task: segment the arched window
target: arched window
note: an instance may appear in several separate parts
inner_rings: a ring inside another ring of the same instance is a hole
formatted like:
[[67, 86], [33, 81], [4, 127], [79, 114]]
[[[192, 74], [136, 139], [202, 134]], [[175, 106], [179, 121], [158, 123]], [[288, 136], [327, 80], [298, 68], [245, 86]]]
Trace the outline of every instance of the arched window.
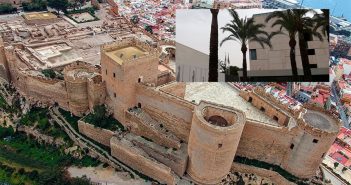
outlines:
[[251, 103], [252, 103], [252, 97], [249, 97], [248, 102]]
[[265, 108], [263, 107], [262, 107], [259, 109], [263, 112], [265, 112]]
[[278, 121], [278, 117], [277, 116], [273, 116], [273, 120]]
[[141, 103], [138, 103], [138, 108], [141, 108]]

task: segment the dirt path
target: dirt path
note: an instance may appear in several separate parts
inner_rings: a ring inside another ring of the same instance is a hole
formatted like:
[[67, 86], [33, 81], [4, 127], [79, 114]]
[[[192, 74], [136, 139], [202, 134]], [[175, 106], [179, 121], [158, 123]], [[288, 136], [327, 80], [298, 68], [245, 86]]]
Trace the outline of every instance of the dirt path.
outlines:
[[69, 167], [67, 170], [71, 176], [72, 177], [81, 177], [85, 175], [89, 178], [90, 178], [92, 182], [99, 183], [101, 183], [101, 185], [148, 185], [152, 184], [149, 182], [145, 182], [145, 181], [141, 179], [139, 180], [133, 179], [129, 176], [127, 172], [116, 172], [113, 168], [109, 167], [107, 168], [103, 168], [100, 166], [96, 167], [86, 167], [82, 168], [74, 167]]

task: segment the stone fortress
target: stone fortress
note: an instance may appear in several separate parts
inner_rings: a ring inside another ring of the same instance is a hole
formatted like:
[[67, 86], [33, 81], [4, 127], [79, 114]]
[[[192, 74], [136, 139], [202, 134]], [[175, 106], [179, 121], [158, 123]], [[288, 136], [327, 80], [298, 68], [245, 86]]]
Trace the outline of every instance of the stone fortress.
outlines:
[[[60, 31], [70, 32], [77, 37], [69, 38], [64, 33], [60, 34], [59, 22], [52, 28], [54, 37], [47, 37], [48, 32], [41, 28], [35, 28], [20, 38], [17, 33], [25, 28], [13, 24], [11, 28], [3, 25], [0, 46], [1, 77], [12, 83], [20, 94], [33, 104], [50, 105], [56, 104], [78, 116], [83, 116], [89, 113], [95, 105], [106, 104], [115, 118], [121, 122], [127, 131], [112, 131], [95, 127], [80, 120], [78, 126], [81, 133], [101, 144], [110, 147], [112, 156], [134, 169], [162, 183], [179, 185], [182, 179], [188, 179], [200, 184], [216, 184], [226, 177], [234, 165], [233, 160], [236, 155], [278, 165], [290, 173], [302, 179], [308, 179], [314, 176], [325, 154], [333, 142], [338, 132], [340, 125], [334, 117], [314, 107], [306, 107], [294, 112], [276, 102], [262, 90], [258, 88], [252, 91], [240, 91], [238, 98], [243, 103], [233, 107], [207, 101], [193, 102], [185, 99], [187, 84], [174, 82], [174, 72], [160, 61], [161, 50], [159, 46], [152, 46], [132, 35], [107, 42], [100, 46], [99, 63], [95, 62], [96, 58], [90, 56], [67, 54], [70, 50], [85, 53], [73, 43], [97, 36], [88, 32], [99, 32], [98, 28], [83, 29], [79, 30], [66, 27]], [[48, 78], [41, 74], [42, 69], [55, 69], [55, 73], [62, 74], [63, 78]], [[37, 31], [44, 37], [40, 39], [35, 38]], [[249, 111], [248, 106], [255, 107]]]

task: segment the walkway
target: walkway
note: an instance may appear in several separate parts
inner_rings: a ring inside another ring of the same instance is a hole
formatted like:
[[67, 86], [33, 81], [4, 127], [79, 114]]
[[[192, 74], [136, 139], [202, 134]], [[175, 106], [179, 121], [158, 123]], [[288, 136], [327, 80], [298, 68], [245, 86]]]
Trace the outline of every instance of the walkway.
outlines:
[[98, 159], [103, 162], [108, 161], [111, 166], [115, 167], [119, 167], [127, 171], [135, 177], [133, 178], [139, 178], [139, 177], [132, 169], [118, 161], [109, 154], [108, 152], [92, 142], [77, 132], [65, 119], [60, 112], [59, 112], [57, 107], [53, 108], [48, 109], [50, 110], [49, 112], [51, 116], [64, 130], [73, 141], [77, 143], [81, 146], [85, 148], [88, 148], [90, 152], [98, 154], [99, 158]]

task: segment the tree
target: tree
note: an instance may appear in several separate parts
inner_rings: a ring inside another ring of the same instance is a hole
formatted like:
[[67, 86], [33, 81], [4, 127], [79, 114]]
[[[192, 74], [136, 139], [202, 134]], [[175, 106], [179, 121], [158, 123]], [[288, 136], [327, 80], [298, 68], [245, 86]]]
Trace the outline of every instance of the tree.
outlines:
[[245, 17], [240, 19], [238, 13], [233, 9], [229, 9], [231, 10], [228, 10], [233, 19], [223, 27], [220, 29], [224, 32], [228, 32], [231, 34], [225, 38], [221, 41], [221, 47], [224, 42], [231, 40], [235, 41], [241, 44], [241, 51], [243, 55], [243, 80], [246, 81], [248, 80], [247, 75], [247, 58], [246, 60], [247, 45], [249, 41], [258, 43], [264, 48], [265, 44], [271, 48], [272, 46], [270, 40], [271, 36], [265, 31], [262, 29], [266, 26], [262, 24], [255, 24], [255, 22], [253, 18], [246, 19], [248, 18]]
[[57, 10], [57, 14], [61, 13], [59, 12], [61, 11], [66, 12], [68, 7], [69, 7], [70, 3], [69, 4], [68, 0], [48, 0], [48, 6]]
[[342, 168], [342, 173], [344, 173], [347, 169], [345, 166]]
[[131, 22], [134, 24], [138, 24], [139, 23], [139, 19], [138, 15], [133, 15], [131, 18]]
[[298, 74], [297, 71], [295, 53], [295, 47], [297, 43], [295, 38], [298, 37], [299, 42], [299, 46], [301, 57], [305, 80], [310, 81], [312, 78], [307, 49], [307, 42], [304, 34], [317, 36], [321, 41], [322, 39], [321, 34], [313, 30], [313, 26], [314, 22], [312, 18], [305, 15], [309, 12], [315, 12], [307, 9], [290, 9], [282, 11], [277, 11], [272, 13], [266, 18], [266, 22], [268, 22], [275, 17], [276, 19], [271, 27], [280, 26], [279, 32], [272, 32], [271, 37], [278, 34], [283, 34], [282, 29], [285, 29], [288, 33], [289, 38], [290, 54], [290, 60], [292, 68], [293, 77], [296, 79]]
[[315, 19], [316, 23], [314, 28], [313, 31], [317, 32], [317, 29], [321, 28], [323, 35], [324, 33], [327, 37], [329, 42], [329, 32], [330, 34], [329, 25], [329, 16], [330, 14], [329, 9], [321, 9], [322, 13], [320, 14], [316, 14], [316, 18]]
[[209, 59], [209, 74], [208, 81], [211, 82], [218, 82], [218, 17], [219, 9], [211, 9], [212, 18], [211, 27], [210, 40]]
[[43, 73], [45, 77], [51, 78], [55, 78], [56, 76], [56, 74], [54, 70], [52, 69], [44, 69], [43, 71], [42, 69], [42, 73]]
[[339, 163], [338, 162], [334, 162], [334, 168], [336, 169], [338, 167]]
[[146, 31], [152, 34], [153, 32], [152, 27], [150, 25], [146, 25], [145, 28]]
[[13, 5], [9, 3], [2, 3], [4, 4], [0, 4], [0, 14], [4, 14], [11, 13], [17, 11], [17, 8], [15, 7], [13, 7]]

